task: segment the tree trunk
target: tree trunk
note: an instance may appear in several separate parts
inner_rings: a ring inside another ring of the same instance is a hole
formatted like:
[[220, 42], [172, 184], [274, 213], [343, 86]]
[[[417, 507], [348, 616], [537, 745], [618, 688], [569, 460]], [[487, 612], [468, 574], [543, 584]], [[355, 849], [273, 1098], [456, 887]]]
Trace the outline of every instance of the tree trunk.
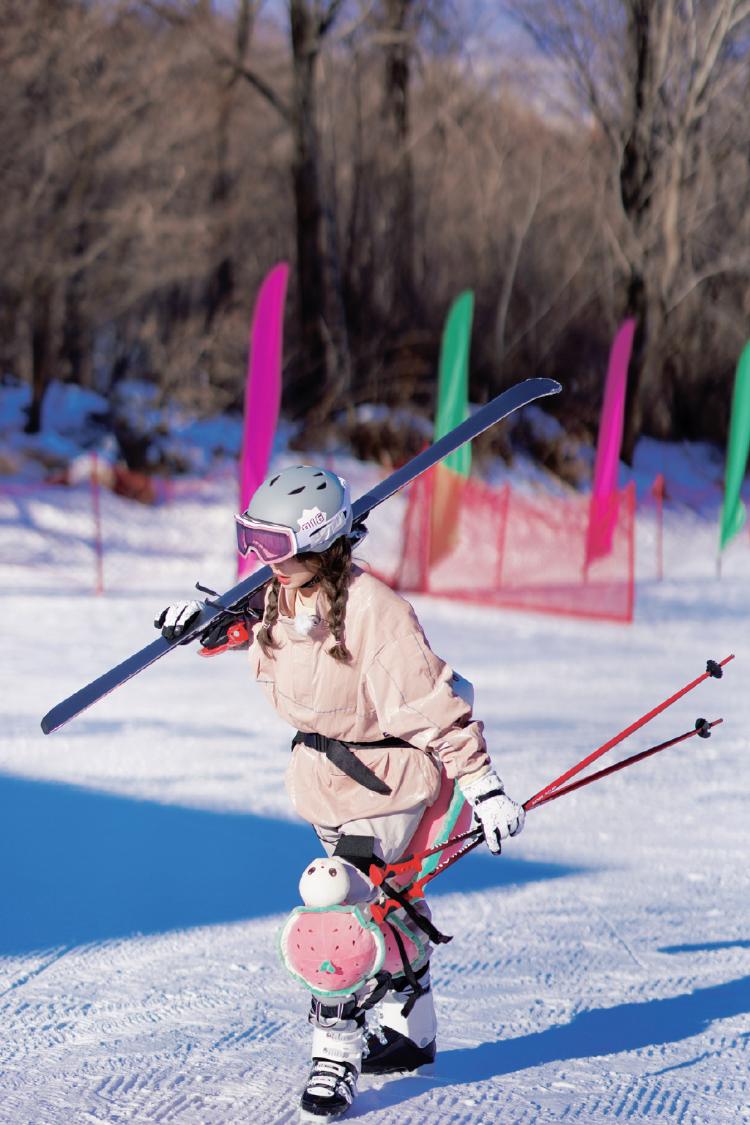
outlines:
[[[60, 354], [62, 377], [68, 379], [81, 386], [92, 387], [92, 353], [91, 330], [84, 311], [85, 301], [85, 270], [78, 269], [71, 273], [64, 285], [64, 304], [60, 346]], [[74, 252], [79, 258], [83, 256], [87, 248], [88, 235], [86, 222], [82, 221], [77, 228], [75, 236]]]
[[19, 326], [21, 322], [22, 300], [17, 290], [13, 290], [0, 286], [0, 378], [7, 373], [18, 378], [22, 369], [19, 342]]
[[71, 277], [65, 287], [64, 314], [60, 347], [60, 357], [62, 364], [63, 377], [81, 386], [91, 387], [92, 383], [91, 341], [89, 328], [83, 309], [82, 293], [83, 283], [83, 275], [80, 271]]
[[637, 321], [628, 373], [621, 457], [627, 465], [632, 466], [635, 445], [641, 432], [643, 421], [643, 411], [641, 395], [641, 388], [648, 355], [648, 308], [644, 278], [640, 274], [634, 273], [629, 281], [625, 313], [625, 317], [632, 317]]
[[650, 223], [653, 203], [654, 154], [652, 149], [656, 91], [653, 70], [653, 12], [650, 0], [629, 0], [627, 34], [631, 76], [630, 87], [629, 127], [626, 133], [619, 172], [619, 185], [623, 211], [629, 223], [635, 260], [628, 283], [624, 315], [636, 319], [636, 330], [629, 370], [622, 449], [623, 460], [631, 466], [635, 447], [643, 425], [643, 390], [657, 374], [652, 356], [653, 334], [650, 322], [654, 298], [646, 275], [644, 239]]
[[228, 167], [228, 151], [233, 92], [233, 87], [224, 85], [219, 91], [219, 98], [216, 133], [216, 163], [211, 193], [210, 206], [216, 222], [216, 261], [208, 280], [206, 295], [205, 328], [209, 330], [218, 314], [230, 304], [234, 289], [234, 264], [230, 248], [230, 237], [227, 228], [226, 213], [229, 201], [230, 187], [230, 175]]
[[[205, 325], [208, 330], [219, 313], [231, 304], [235, 286], [235, 269], [231, 236], [226, 216], [229, 207], [231, 192], [231, 174], [229, 166], [229, 143], [237, 77], [236, 71], [228, 81], [221, 74], [219, 78], [216, 138], [216, 163], [211, 193], [211, 209], [216, 218], [216, 263], [209, 279], [206, 297]], [[255, 7], [249, 0], [240, 0], [236, 16], [235, 33], [235, 56], [238, 66], [242, 66], [253, 34]], [[203, 16], [211, 15], [211, 3], [205, 3]]]
[[32, 361], [32, 396], [27, 412], [27, 421], [23, 430], [29, 434], [39, 433], [41, 429], [43, 400], [52, 377], [52, 300], [53, 296], [51, 283], [42, 277], [37, 279], [33, 285], [31, 297], [31, 339]]
[[410, 136], [409, 88], [412, 41], [406, 26], [413, 0], [385, 0], [387, 40], [385, 53], [384, 98], [383, 106], [390, 158], [388, 176], [383, 186], [383, 200], [387, 222], [387, 267], [391, 274], [390, 297], [390, 321], [398, 328], [404, 328], [413, 323], [416, 289], [414, 278], [414, 176], [409, 144]]
[[298, 0], [291, 0], [290, 8], [294, 70], [294, 107], [293, 122], [294, 142], [293, 181], [296, 223], [298, 306], [302, 351], [301, 378], [297, 387], [293, 409], [298, 416], [306, 416], [319, 401], [321, 388], [327, 383], [325, 335], [325, 283], [322, 265], [322, 213], [318, 167], [318, 141], [316, 125], [315, 75], [318, 45], [312, 26], [312, 19], [305, 3]]

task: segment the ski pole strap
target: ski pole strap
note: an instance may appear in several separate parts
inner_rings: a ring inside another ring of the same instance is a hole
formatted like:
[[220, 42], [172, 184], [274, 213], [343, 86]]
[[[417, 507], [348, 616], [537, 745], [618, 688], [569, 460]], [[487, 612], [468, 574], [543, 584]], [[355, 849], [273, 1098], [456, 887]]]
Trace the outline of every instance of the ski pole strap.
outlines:
[[341, 771], [370, 791], [383, 795], [391, 795], [392, 789], [371, 770], [352, 751], [351, 747], [405, 747], [411, 744], [396, 738], [387, 738], [371, 743], [349, 743], [322, 735], [316, 732], [307, 732], [297, 731], [292, 741], [292, 749], [301, 744], [322, 753]]
[[435, 944], [446, 943], [453, 939], [449, 936], [443, 935], [425, 915], [418, 911], [411, 901], [413, 886], [404, 890], [398, 889], [385, 881], [386, 877], [392, 870], [380, 857], [374, 854], [374, 837], [344, 834], [340, 837], [333, 854], [349, 862], [369, 878], [373, 885], [380, 888], [385, 896], [385, 900], [379, 903], [373, 903], [370, 908], [372, 918], [381, 925], [392, 911], [401, 908], [418, 928]]
[[419, 912], [410, 900], [407, 893], [401, 891], [387, 882], [383, 882], [380, 887], [389, 897], [383, 905], [375, 904], [370, 907], [372, 915], [376, 921], [384, 921], [388, 914], [400, 907], [417, 927], [422, 930], [433, 944], [441, 944], [451, 942], [452, 935], [446, 935], [439, 931], [429, 918]]
[[735, 658], [733, 653], [719, 662], [708, 660], [705, 672], [616, 735], [531, 797], [524, 805], [526, 812], [542, 803], [551, 792], [563, 785], [578, 773], [685, 695], [709, 677], [720, 678], [723, 673], [723, 667]]
[[[384, 902], [371, 908], [376, 921], [382, 921], [394, 910], [402, 907], [417, 925], [436, 943], [450, 941], [450, 937], [444, 936], [412, 906], [412, 901], [423, 896], [425, 884], [440, 874], [483, 842], [484, 834], [480, 827], [450, 838], [442, 844], [414, 855], [404, 862], [391, 865], [380, 865], [383, 861], [372, 863], [369, 872], [369, 877], [373, 884], [381, 887], [388, 896]], [[427, 857], [464, 840], [471, 841], [446, 860], [440, 862], [433, 871], [413, 880], [410, 884], [402, 889], [397, 889], [384, 880], [395, 875], [402, 875], [418, 868], [421, 857]]]

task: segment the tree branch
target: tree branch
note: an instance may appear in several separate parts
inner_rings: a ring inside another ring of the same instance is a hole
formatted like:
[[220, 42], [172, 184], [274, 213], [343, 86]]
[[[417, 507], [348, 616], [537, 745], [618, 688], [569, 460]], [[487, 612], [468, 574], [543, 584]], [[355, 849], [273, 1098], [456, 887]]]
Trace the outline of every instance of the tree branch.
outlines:
[[696, 274], [677, 292], [672, 300], [667, 305], [667, 312], [671, 313], [697, 288], [710, 279], [727, 273], [740, 272], [745, 274], [750, 267], [750, 251], [743, 255], [733, 256], [728, 255], [718, 260], [713, 265], [702, 270]]
[[287, 125], [291, 124], [293, 119], [292, 111], [289, 106], [256, 71], [237, 60], [233, 60], [230, 56], [224, 55], [220, 60], [231, 69], [233, 73], [247, 81], [278, 113]]

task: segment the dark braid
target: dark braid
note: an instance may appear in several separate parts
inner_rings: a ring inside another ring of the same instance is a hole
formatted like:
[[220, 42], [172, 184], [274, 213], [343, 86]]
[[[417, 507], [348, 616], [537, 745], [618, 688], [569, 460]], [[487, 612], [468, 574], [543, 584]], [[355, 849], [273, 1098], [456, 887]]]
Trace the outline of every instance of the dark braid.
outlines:
[[273, 579], [269, 585], [262, 627], [258, 632], [257, 639], [260, 646], [266, 656], [270, 656], [271, 650], [279, 648], [278, 642], [271, 637], [271, 630], [278, 618], [278, 600], [280, 584], [277, 579]]
[[351, 662], [352, 656], [345, 644], [345, 620], [352, 561], [352, 545], [350, 539], [342, 538], [334, 542], [326, 552], [312, 557], [313, 568], [317, 570], [320, 586], [328, 601], [329, 607], [327, 622], [336, 643], [327, 652], [335, 659], [342, 662]]

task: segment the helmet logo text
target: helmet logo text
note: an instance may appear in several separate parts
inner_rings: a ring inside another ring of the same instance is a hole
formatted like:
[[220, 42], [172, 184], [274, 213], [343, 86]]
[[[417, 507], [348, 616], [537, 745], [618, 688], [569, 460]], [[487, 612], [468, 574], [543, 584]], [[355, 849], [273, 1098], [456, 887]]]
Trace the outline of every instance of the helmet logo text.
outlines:
[[326, 516], [317, 506], [316, 508], [303, 510], [302, 514], [297, 521], [298, 526], [301, 531], [307, 531], [323, 525], [326, 521]]

